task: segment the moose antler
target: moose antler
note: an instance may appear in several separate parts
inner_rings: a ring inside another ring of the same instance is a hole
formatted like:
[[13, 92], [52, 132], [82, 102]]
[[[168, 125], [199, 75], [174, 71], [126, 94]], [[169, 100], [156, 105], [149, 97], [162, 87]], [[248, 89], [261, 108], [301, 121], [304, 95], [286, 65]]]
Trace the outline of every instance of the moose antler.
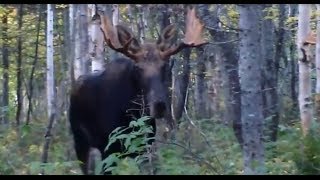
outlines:
[[195, 8], [190, 9], [189, 7], [188, 10], [186, 20], [186, 27], [185, 36], [182, 42], [177, 45], [175, 45], [165, 50], [160, 53], [162, 57], [167, 57], [171, 55], [175, 54], [182, 50], [183, 48], [190, 47], [197, 47], [208, 43], [203, 39], [202, 34], [204, 28], [204, 24], [196, 17], [196, 13]]
[[311, 45], [315, 45], [316, 43], [316, 38], [317, 34], [313, 32], [310, 32], [307, 36], [303, 42], [304, 45], [311, 44]]
[[101, 19], [101, 29], [104, 35], [104, 37], [105, 41], [110, 48], [127, 56], [133, 59], [133, 60], [137, 60], [141, 54], [140, 50], [141, 50], [139, 42], [136, 40], [130, 30], [125, 27], [121, 25], [119, 25], [113, 26], [109, 18], [104, 15], [99, 14], [99, 15]]

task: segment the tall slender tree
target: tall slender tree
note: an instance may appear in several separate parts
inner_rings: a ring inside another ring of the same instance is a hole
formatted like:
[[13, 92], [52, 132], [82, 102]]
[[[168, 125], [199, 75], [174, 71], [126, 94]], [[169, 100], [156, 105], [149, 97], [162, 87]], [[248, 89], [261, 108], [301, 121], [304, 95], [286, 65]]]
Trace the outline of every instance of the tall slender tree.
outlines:
[[19, 33], [17, 45], [18, 52], [17, 61], [17, 92], [16, 90], [17, 98], [17, 103], [16, 120], [16, 125], [18, 126], [20, 125], [20, 121], [22, 110], [23, 101], [22, 92], [22, 32], [23, 14], [23, 4], [21, 4], [19, 5], [18, 14], [18, 27]]
[[299, 62], [298, 61], [299, 69], [299, 98], [298, 96], [299, 102], [300, 116], [302, 125], [302, 129], [303, 135], [306, 135], [308, 131], [311, 124], [312, 118], [312, 112], [313, 108], [312, 108], [311, 85], [310, 70], [311, 72], [310, 63], [310, 57], [308, 56], [309, 46], [304, 46], [304, 42], [307, 36], [310, 31], [310, 23], [311, 9], [311, 5], [305, 4], [300, 4], [299, 7], [298, 25], [297, 38], [297, 47]]
[[89, 56], [92, 62], [91, 70], [94, 72], [95, 71], [99, 71], [104, 70], [104, 48], [103, 33], [100, 29], [100, 25], [101, 23], [96, 11], [97, 9], [96, 5], [90, 4], [92, 5], [87, 7], [92, 9], [91, 10], [91, 15], [90, 13], [91, 20], [88, 27], [89, 29]]
[[0, 123], [7, 125], [9, 124], [9, 63], [9, 57], [8, 30], [8, 19], [9, 11], [10, 10], [6, 9], [1, 18], [2, 20], [2, 56], [3, 76], [3, 82], [2, 101], [2, 115]]
[[[315, 108], [316, 112], [317, 122], [320, 122], [320, 15], [318, 15], [317, 18], [317, 28], [316, 35], [317, 33], [316, 40], [316, 56], [315, 54], [316, 60], [315, 59], [316, 64], [316, 72], [317, 76], [316, 87], [315, 106], [316, 106]], [[320, 4], [317, 4], [317, 11], [319, 14], [320, 10]]]
[[239, 27], [241, 30], [239, 34], [240, 40], [240, 53], [239, 70], [241, 93], [241, 117], [242, 125], [243, 147], [244, 169], [244, 174], [260, 174], [264, 173], [264, 157], [263, 134], [263, 113], [261, 83], [261, 56], [260, 39], [261, 35], [260, 18], [261, 9], [260, 5], [239, 5], [239, 12], [240, 16], [239, 21]]
[[[56, 112], [56, 105], [55, 101], [56, 97], [55, 93], [54, 68], [54, 61], [53, 57], [54, 53], [53, 40], [53, 31], [54, 17], [53, 13], [54, 9], [54, 5], [48, 3], [47, 8], [47, 73], [46, 77], [47, 95], [47, 106], [48, 124], [47, 129], [45, 135], [45, 142], [43, 148], [42, 161], [43, 163], [47, 163], [48, 159], [49, 147], [52, 136], [51, 132], [54, 124]], [[43, 169], [42, 174], [44, 174], [45, 173]]]

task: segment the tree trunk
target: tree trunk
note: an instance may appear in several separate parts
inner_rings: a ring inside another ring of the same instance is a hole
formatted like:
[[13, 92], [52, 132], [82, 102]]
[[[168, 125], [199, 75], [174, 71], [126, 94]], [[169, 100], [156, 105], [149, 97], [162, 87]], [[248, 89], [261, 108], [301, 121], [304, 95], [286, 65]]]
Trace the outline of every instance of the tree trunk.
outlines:
[[[315, 105], [315, 109], [316, 115], [315, 115], [317, 118], [317, 122], [320, 122], [320, 15], [317, 15], [317, 28], [316, 50], [316, 74], [317, 78], [316, 85]], [[320, 12], [320, 6], [318, 3], [317, 6], [317, 12]]]
[[76, 80], [80, 76], [89, 72], [88, 68], [90, 62], [87, 57], [88, 57], [88, 33], [87, 12], [87, 5], [85, 4], [76, 4], [78, 5], [74, 5], [76, 10], [76, 22], [75, 28], [76, 26], [75, 33], [75, 51], [74, 72], [74, 77]]
[[21, 4], [19, 5], [18, 16], [18, 30], [19, 32], [17, 48], [18, 52], [17, 63], [17, 93], [16, 91], [17, 97], [17, 102], [16, 121], [16, 125], [18, 126], [20, 125], [20, 121], [22, 110], [23, 101], [22, 92], [22, 74], [21, 70], [22, 62], [22, 34], [21, 34], [23, 15], [23, 4]]
[[[47, 163], [48, 161], [48, 153], [49, 149], [50, 141], [52, 137], [51, 132], [54, 123], [56, 111], [55, 100], [55, 93], [54, 72], [54, 64], [53, 57], [54, 53], [53, 40], [53, 30], [54, 16], [53, 18], [54, 5], [48, 3], [47, 8], [47, 77], [46, 81], [47, 89], [47, 104], [48, 112], [47, 110], [48, 116], [48, 125], [45, 136], [45, 142], [43, 147], [42, 162], [43, 163]], [[45, 174], [44, 170], [42, 170], [42, 174]]]
[[262, 27], [261, 40], [262, 78], [262, 84], [263, 106], [263, 111], [265, 122], [265, 126], [266, 128], [265, 133], [267, 141], [276, 141], [278, 124], [279, 124], [279, 106], [277, 88], [278, 75], [278, 70], [279, 64], [283, 50], [284, 26], [284, 15], [285, 17], [284, 9], [284, 5], [280, 5], [280, 9], [278, 37], [276, 45], [276, 52], [273, 45], [275, 44], [274, 25], [272, 19], [267, 19], [264, 17], [268, 16], [268, 11], [265, 11], [273, 5], [263, 5], [262, 14]]
[[[293, 109], [298, 109], [297, 96], [297, 90], [296, 92], [297, 86], [297, 81], [296, 56], [295, 57], [296, 49], [296, 44], [294, 40], [291, 40], [289, 49], [291, 62], [291, 84], [290, 88], [291, 90], [291, 98], [294, 103], [293, 104]], [[290, 6], [290, 12], [289, 16], [291, 17], [295, 17], [297, 13], [298, 6], [297, 4], [293, 4], [291, 5]], [[294, 23], [290, 28], [292, 29], [290, 32], [292, 37], [296, 32], [294, 30], [294, 25], [295, 27]]]
[[32, 63], [32, 67], [28, 84], [29, 84], [29, 88], [28, 105], [26, 121], [26, 125], [28, 125], [30, 122], [30, 118], [32, 110], [32, 106], [33, 90], [34, 89], [33, 82], [35, 70], [38, 60], [38, 56], [39, 42], [39, 38], [41, 23], [41, 19], [42, 13], [41, 15], [42, 9], [41, 5], [38, 5], [39, 12], [38, 19], [37, 28], [37, 32], [35, 46], [34, 60]]
[[308, 46], [303, 46], [303, 42], [306, 37], [310, 31], [310, 23], [311, 9], [311, 5], [303, 4], [299, 4], [298, 28], [297, 37], [298, 56], [299, 60], [298, 64], [299, 66], [299, 104], [300, 116], [302, 125], [302, 129], [303, 135], [306, 135], [308, 131], [311, 124], [312, 116], [312, 104], [311, 89], [311, 85], [310, 70], [311, 72], [310, 64], [310, 60], [307, 53], [308, 49]]
[[187, 48], [182, 51], [182, 59], [175, 59], [174, 64], [172, 75], [173, 79], [172, 86], [172, 112], [173, 118], [175, 122], [178, 122], [179, 120], [182, 116], [184, 109], [186, 97], [187, 88], [188, 88], [190, 69], [190, 64], [189, 66], [191, 49]]
[[134, 32], [134, 25], [133, 21], [132, 8], [131, 4], [127, 4], [128, 15], [130, 26], [131, 31]]
[[233, 31], [229, 32], [223, 31], [222, 27], [219, 25], [218, 14], [218, 6], [213, 13], [209, 12], [207, 3], [198, 5], [199, 10], [199, 14], [206, 25], [210, 26], [209, 32], [215, 41], [220, 43], [216, 47], [216, 51], [220, 53], [225, 65], [225, 71], [227, 72], [228, 80], [225, 81], [228, 83], [230, 100], [228, 101], [227, 110], [227, 114], [229, 115], [230, 119], [233, 123], [233, 129], [236, 137], [240, 145], [242, 146], [243, 139], [242, 137], [241, 114], [241, 97], [240, 88], [239, 75], [238, 71], [239, 67], [238, 43], [236, 42], [225, 43], [223, 42], [235, 40], [237, 37]]
[[3, 77], [3, 82], [2, 101], [2, 115], [0, 123], [4, 124], [5, 125], [9, 125], [9, 55], [8, 32], [8, 14], [7, 9], [2, 16], [2, 53]]
[[[117, 4], [113, 4], [112, 7], [112, 20], [113, 26], [115, 26], [119, 24], [119, 5]], [[111, 57], [113, 59], [115, 59], [121, 56], [121, 54], [113, 50], [111, 50], [110, 58]]]
[[91, 19], [91, 21], [89, 25], [89, 54], [92, 64], [91, 68], [92, 72], [105, 70], [104, 69], [104, 42], [103, 33], [100, 28], [100, 22], [98, 18], [96, 18], [96, 8], [95, 6], [97, 5], [93, 5], [91, 10], [92, 14], [90, 15]]
[[70, 53], [68, 55], [69, 59], [68, 64], [68, 73], [70, 77], [70, 84], [73, 85], [75, 80], [75, 72], [74, 68], [75, 56], [75, 33], [76, 35], [75, 28], [76, 30], [75, 26], [76, 22], [75, 23], [76, 15], [76, 5], [72, 4], [69, 4], [69, 18], [68, 16], [69, 22], [69, 37], [70, 39], [68, 48]]
[[[167, 120], [167, 125], [169, 125], [170, 129], [171, 129], [175, 128], [176, 124], [173, 119], [172, 117], [171, 102], [172, 93], [171, 89], [172, 85], [172, 59], [170, 59], [170, 60], [166, 62], [165, 69], [165, 76], [166, 74], [165, 81], [167, 89], [168, 96], [167, 103], [168, 110], [165, 116], [166, 122]], [[166, 5], [161, 5], [162, 11], [161, 29], [161, 31], [170, 24], [170, 20], [169, 7], [166, 3]]]
[[195, 117], [198, 119], [202, 119], [207, 117], [206, 112], [206, 92], [205, 73], [206, 69], [205, 64], [205, 57], [203, 48], [197, 48], [197, 63], [195, 71], [195, 85], [194, 90], [195, 106]]
[[261, 31], [259, 14], [261, 10], [260, 5], [239, 5], [239, 12], [240, 16], [239, 21], [239, 27], [241, 30], [239, 34], [240, 42], [240, 55], [239, 70], [241, 93], [241, 115], [243, 139], [244, 174], [260, 174], [264, 173], [264, 157], [263, 134], [263, 122], [261, 80], [261, 62], [260, 35]]

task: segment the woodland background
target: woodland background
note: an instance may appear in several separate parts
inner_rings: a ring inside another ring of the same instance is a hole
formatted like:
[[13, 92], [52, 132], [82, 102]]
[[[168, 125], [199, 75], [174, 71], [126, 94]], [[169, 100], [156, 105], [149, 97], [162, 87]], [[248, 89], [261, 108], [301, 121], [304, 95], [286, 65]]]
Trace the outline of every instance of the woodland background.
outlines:
[[[209, 43], [202, 47], [194, 49], [186, 49], [171, 58], [167, 66], [167, 83], [171, 93], [171, 106], [172, 112], [169, 117], [176, 122], [176, 129], [163, 134], [162, 140], [157, 151], [158, 159], [152, 164], [152, 168], [158, 168], [155, 174], [320, 174], [320, 145], [318, 120], [320, 107], [320, 50], [319, 46], [320, 22], [320, 5], [277, 4], [252, 5], [248, 4], [196, 4], [197, 14], [205, 25], [205, 37]], [[79, 166], [74, 154], [73, 143], [68, 121], [69, 95], [73, 79], [80, 75], [103, 69], [103, 64], [121, 55], [104, 46], [98, 20], [92, 18], [97, 10], [111, 17], [114, 24], [127, 24], [142, 43], [147, 40], [157, 40], [159, 32], [168, 24], [175, 24], [179, 30], [178, 39], [182, 39], [185, 23], [185, 10], [187, 5], [176, 4], [51, 4], [0, 4], [0, 62], [0, 174], [81, 174]], [[149, 170], [133, 159], [123, 159], [113, 169], [113, 174], [150, 174]]]

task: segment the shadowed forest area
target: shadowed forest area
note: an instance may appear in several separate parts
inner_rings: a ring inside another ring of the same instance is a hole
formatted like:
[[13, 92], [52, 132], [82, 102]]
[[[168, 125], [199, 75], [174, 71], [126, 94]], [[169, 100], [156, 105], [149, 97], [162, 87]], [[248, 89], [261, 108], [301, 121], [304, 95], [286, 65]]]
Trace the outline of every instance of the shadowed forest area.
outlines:
[[[128, 174], [169, 175], [223, 175], [266, 174], [271, 175], [320, 174], [320, 129], [319, 125], [320, 109], [320, 5], [310, 4], [135, 4], [0, 4], [0, 175], [23, 175], [52, 174], [82, 175], [75, 149], [69, 118], [70, 97], [75, 87], [81, 86], [75, 82], [82, 75], [102, 73], [107, 68], [108, 64], [120, 57], [132, 58], [125, 53], [111, 49], [109, 39], [115, 38], [106, 32], [113, 28], [119, 30], [119, 34], [113, 34], [122, 42], [121, 26], [127, 27], [136, 39], [131, 38], [123, 48], [152, 41], [159, 43], [157, 49], [178, 47], [179, 39], [184, 42], [193, 41], [192, 46], [170, 52], [170, 58], [163, 63], [164, 83], [169, 93], [166, 100], [167, 110], [163, 118], [156, 120], [156, 141], [151, 147], [144, 134], [154, 130], [146, 122], [148, 116], [133, 120], [130, 125], [135, 127], [131, 134], [118, 128], [109, 136], [103, 137], [111, 143], [118, 139], [126, 148], [125, 152], [112, 154], [105, 159], [97, 160], [94, 175], [102, 171], [107, 171], [114, 175]], [[187, 10], [193, 6], [195, 15], [201, 21], [200, 25]], [[109, 18], [110, 28], [102, 28], [103, 17]], [[136, 158], [121, 157], [129, 152], [139, 154]], [[159, 40], [167, 38], [167, 42], [161, 44]], [[176, 31], [170, 29], [173, 24]], [[87, 107], [95, 107], [93, 103]]]

